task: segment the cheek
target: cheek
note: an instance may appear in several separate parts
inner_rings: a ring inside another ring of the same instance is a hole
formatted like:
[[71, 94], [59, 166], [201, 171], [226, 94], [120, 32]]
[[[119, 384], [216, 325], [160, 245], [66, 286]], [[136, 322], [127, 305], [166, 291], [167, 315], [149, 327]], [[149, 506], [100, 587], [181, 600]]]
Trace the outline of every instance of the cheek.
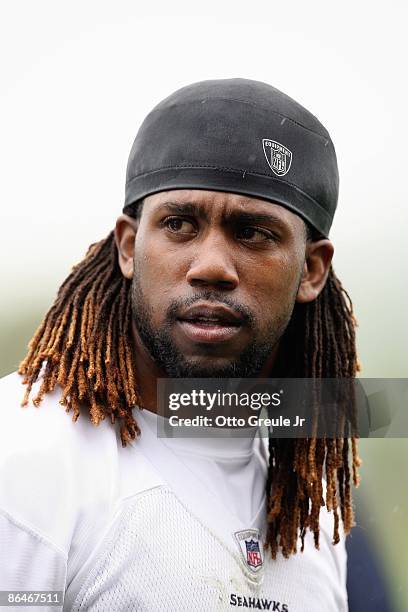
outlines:
[[175, 296], [175, 285], [179, 277], [178, 268], [169, 256], [152, 241], [144, 239], [142, 240], [136, 240], [134, 257], [135, 273], [136, 280], [140, 287], [145, 298], [148, 302], [152, 312], [154, 322], [158, 322], [162, 320], [171, 301]]
[[293, 306], [296, 297], [302, 271], [302, 262], [296, 257], [291, 257], [287, 255], [279, 255], [281, 256], [271, 257], [269, 261], [252, 267], [250, 274], [247, 274], [247, 282], [248, 294], [254, 302], [258, 311], [261, 315], [261, 319], [265, 318], [267, 312], [277, 316], [287, 313]]

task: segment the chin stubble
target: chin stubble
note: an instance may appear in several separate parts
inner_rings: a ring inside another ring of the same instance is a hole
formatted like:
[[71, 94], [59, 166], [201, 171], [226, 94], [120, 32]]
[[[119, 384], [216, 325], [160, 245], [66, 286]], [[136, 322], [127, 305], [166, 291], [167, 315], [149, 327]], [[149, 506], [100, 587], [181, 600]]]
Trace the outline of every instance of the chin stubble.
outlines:
[[237, 304], [229, 297], [213, 291], [206, 291], [186, 299], [174, 301], [167, 311], [165, 321], [159, 329], [154, 329], [152, 322], [152, 310], [142, 291], [136, 273], [132, 283], [132, 312], [135, 325], [143, 344], [156, 364], [170, 378], [250, 378], [258, 375], [285, 329], [290, 318], [290, 314], [282, 320], [274, 321], [274, 327], [262, 340], [256, 339], [236, 358], [221, 366], [213, 365], [202, 365], [186, 358], [173, 341], [171, 335], [171, 330], [177, 319], [176, 313], [180, 311], [180, 307], [188, 307], [200, 300], [214, 301], [225, 304], [239, 312], [245, 320], [246, 324], [256, 330], [256, 322], [251, 312], [241, 305]]

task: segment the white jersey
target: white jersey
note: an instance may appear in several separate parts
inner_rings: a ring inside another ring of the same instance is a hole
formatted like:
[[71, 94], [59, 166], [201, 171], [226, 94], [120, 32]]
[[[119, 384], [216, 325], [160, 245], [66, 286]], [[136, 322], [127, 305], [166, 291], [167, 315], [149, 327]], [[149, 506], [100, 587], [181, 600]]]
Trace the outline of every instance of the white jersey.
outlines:
[[[0, 590], [64, 591], [63, 611], [140, 612], [210, 612], [248, 609], [286, 612], [342, 612], [347, 610], [345, 549], [343, 541], [334, 547], [331, 542], [332, 517], [322, 508], [320, 550], [315, 550], [311, 533], [306, 536], [305, 551], [286, 559], [280, 556], [274, 561], [262, 546], [266, 529], [265, 497], [262, 484], [266, 473], [266, 457], [262, 445], [254, 440], [237, 447], [230, 466], [219, 440], [207, 451], [202, 439], [195, 457], [192, 442], [159, 440], [154, 430], [154, 416], [138, 411], [142, 436], [124, 449], [115, 427], [105, 421], [95, 428], [84, 413], [75, 424], [58, 403], [59, 392], [45, 396], [40, 408], [19, 406], [24, 389], [19, 376], [14, 373], [1, 381], [0, 480]], [[243, 474], [241, 485], [237, 475], [241, 469]], [[37, 607], [19, 607], [30, 612]], [[57, 607], [40, 607], [50, 611]], [[248, 457], [248, 443], [252, 451]]]

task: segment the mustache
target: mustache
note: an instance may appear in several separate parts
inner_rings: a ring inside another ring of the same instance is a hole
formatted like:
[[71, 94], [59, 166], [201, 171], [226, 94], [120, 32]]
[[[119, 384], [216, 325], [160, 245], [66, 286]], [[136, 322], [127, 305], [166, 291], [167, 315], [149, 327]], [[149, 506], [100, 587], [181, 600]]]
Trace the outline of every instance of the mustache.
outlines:
[[179, 298], [173, 301], [172, 302], [167, 310], [166, 319], [168, 322], [172, 322], [176, 321], [181, 310], [188, 308], [198, 302], [205, 301], [214, 303], [218, 305], [224, 305], [230, 308], [239, 314], [246, 325], [251, 326], [257, 321], [249, 308], [238, 302], [234, 299], [222, 293], [213, 291], [203, 291], [184, 298]]

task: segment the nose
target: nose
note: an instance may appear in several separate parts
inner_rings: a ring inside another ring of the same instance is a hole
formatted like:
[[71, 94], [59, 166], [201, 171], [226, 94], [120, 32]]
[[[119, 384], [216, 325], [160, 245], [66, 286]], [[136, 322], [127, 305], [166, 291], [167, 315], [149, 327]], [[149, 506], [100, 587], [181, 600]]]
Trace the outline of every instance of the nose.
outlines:
[[237, 271], [233, 261], [232, 255], [228, 247], [227, 241], [215, 236], [209, 236], [197, 246], [197, 250], [191, 264], [186, 276], [187, 281], [190, 285], [195, 287], [204, 286], [213, 286], [219, 289], [235, 290], [239, 283], [239, 279]]

